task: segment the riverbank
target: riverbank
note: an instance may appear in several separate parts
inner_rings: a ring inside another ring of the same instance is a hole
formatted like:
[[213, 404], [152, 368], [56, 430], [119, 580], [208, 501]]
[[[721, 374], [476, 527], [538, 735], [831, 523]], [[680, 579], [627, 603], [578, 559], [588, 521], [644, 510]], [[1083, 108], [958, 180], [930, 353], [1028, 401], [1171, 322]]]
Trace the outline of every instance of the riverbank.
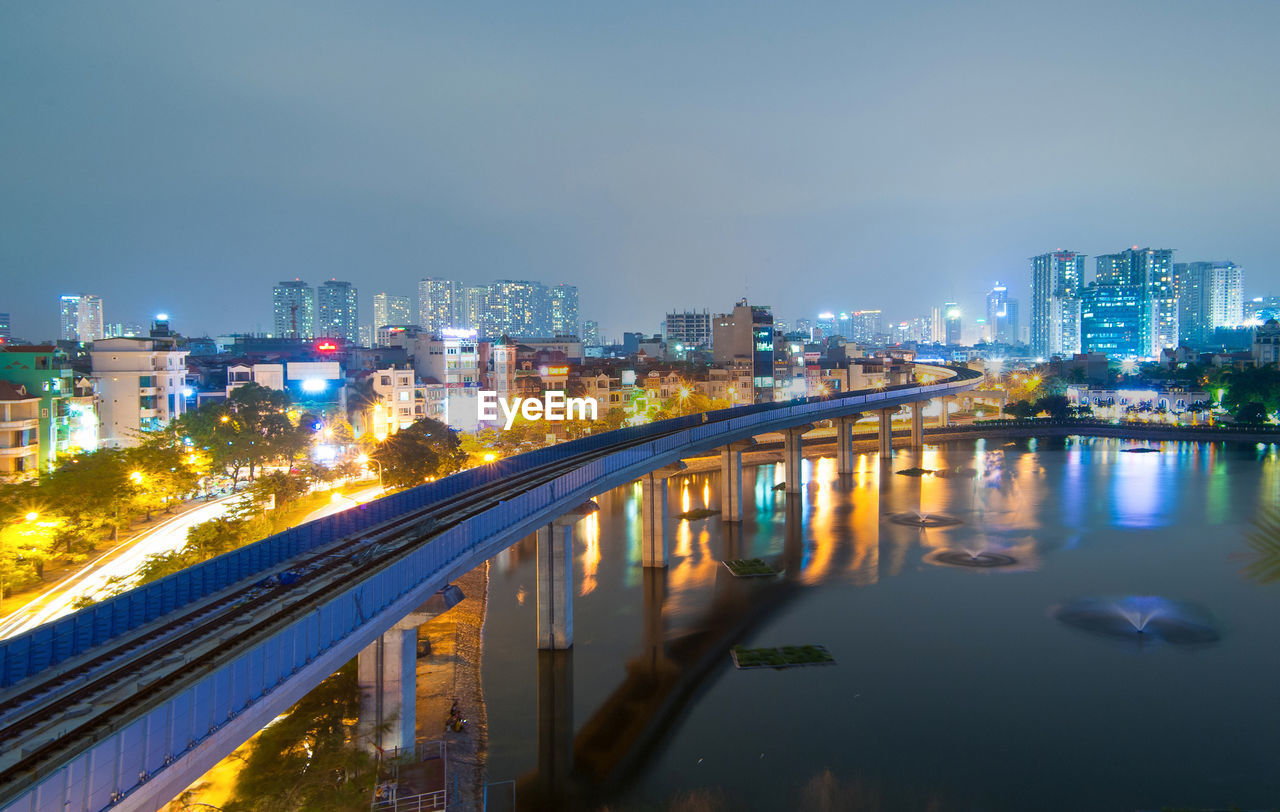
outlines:
[[[481, 675], [483, 631], [486, 612], [489, 575], [487, 561], [454, 581], [466, 597], [461, 603], [420, 627], [420, 638], [430, 642], [430, 654], [419, 659], [417, 671], [417, 737], [421, 740], [443, 739], [447, 745], [447, 766], [446, 785], [450, 809], [482, 810], [487, 738], [487, 719]], [[468, 721], [461, 732], [444, 731], [454, 701], [462, 717]]]

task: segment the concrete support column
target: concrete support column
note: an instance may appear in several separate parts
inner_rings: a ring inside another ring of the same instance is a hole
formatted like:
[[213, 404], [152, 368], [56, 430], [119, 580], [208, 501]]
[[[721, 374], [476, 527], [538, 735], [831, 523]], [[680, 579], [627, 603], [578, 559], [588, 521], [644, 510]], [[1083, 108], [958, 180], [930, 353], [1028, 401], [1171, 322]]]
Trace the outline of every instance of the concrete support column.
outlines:
[[837, 472], [841, 475], [852, 474], [854, 470], [854, 461], [852, 431], [858, 417], [858, 415], [834, 419], [833, 424], [836, 431], [836, 442]]
[[784, 444], [783, 459], [784, 465], [785, 489], [786, 493], [800, 493], [802, 489], [802, 464], [803, 460], [802, 441], [802, 435], [812, 428], [811, 424], [783, 429]]
[[923, 412], [924, 402], [920, 401], [911, 402], [910, 444], [913, 450], [920, 450], [923, 446]]
[[418, 627], [461, 600], [461, 591], [449, 586], [458, 595], [449, 602], [442, 602], [434, 595], [435, 605], [430, 602], [407, 616], [361, 651], [357, 658], [357, 673], [360, 692], [360, 737], [372, 750], [390, 756], [397, 751], [413, 750], [416, 736], [416, 682]]
[[951, 398], [945, 396], [938, 399], [940, 406], [940, 411], [938, 421], [938, 427], [946, 427], [950, 425], [949, 412], [949, 406]]
[[892, 416], [896, 409], [882, 409], [878, 411], [879, 419], [878, 427], [879, 455], [883, 459], [889, 459], [892, 455]]
[[733, 443], [721, 449], [721, 480], [720, 487], [722, 520], [728, 522], [742, 522], [743, 483], [742, 478], [742, 452], [754, 445], [754, 440], [747, 440]]
[[563, 515], [537, 531], [537, 637], [539, 650], [562, 650], [573, 646], [573, 526], [582, 517], [598, 509], [592, 501]]
[[676, 463], [646, 474], [641, 478], [642, 488], [641, 522], [642, 526], [642, 563], [644, 567], [666, 567], [668, 563], [668, 547], [666, 529], [668, 501], [668, 478], [686, 468], [685, 463]]

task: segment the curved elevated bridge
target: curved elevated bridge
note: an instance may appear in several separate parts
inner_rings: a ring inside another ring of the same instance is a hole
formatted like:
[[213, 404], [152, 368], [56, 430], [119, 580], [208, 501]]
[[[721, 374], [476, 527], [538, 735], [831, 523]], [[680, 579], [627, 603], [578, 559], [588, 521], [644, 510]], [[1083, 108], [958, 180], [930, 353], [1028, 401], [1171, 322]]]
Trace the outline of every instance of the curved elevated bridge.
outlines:
[[917, 367], [934, 381], [771, 404], [738, 407], [599, 434], [510, 458], [368, 503], [269, 538], [94, 605], [0, 644], [0, 811], [158, 809], [356, 654], [393, 633], [400, 622], [453, 579], [536, 530], [538, 534], [538, 646], [559, 651], [572, 646], [572, 520], [575, 509], [597, 494], [640, 478], [644, 483], [644, 565], [666, 566], [665, 478], [677, 471], [681, 457], [722, 449], [723, 518], [741, 521], [741, 452], [756, 433], [784, 432], [788, 490], [798, 490], [801, 434], [815, 421], [832, 420], [839, 427], [837, 457], [841, 472], [852, 470], [852, 423], [861, 413], [880, 412], [881, 455], [890, 454], [891, 414], [906, 404], [912, 406], [911, 443], [922, 442], [921, 408], [930, 399], [952, 397], [981, 384], [981, 374], [965, 369]]

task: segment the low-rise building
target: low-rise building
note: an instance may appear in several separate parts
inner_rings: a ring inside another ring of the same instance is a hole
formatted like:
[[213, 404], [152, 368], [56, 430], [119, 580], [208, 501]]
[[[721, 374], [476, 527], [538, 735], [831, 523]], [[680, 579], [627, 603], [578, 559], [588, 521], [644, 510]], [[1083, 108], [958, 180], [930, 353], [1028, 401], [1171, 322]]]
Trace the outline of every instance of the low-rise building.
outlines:
[[41, 398], [28, 392], [25, 386], [0, 379], [0, 479], [11, 481], [34, 477], [38, 472], [40, 451], [39, 432], [40, 426], [39, 413]]
[[186, 349], [176, 349], [172, 338], [114, 338], [95, 341], [91, 350], [92, 376], [98, 396], [100, 445], [108, 447], [129, 447], [137, 444], [140, 433], [163, 427], [185, 411]]
[[79, 451], [93, 450], [97, 447], [98, 423], [92, 382], [89, 378], [76, 374], [65, 354], [53, 344], [32, 346], [11, 346], [0, 349], [0, 379], [24, 386], [29, 393], [39, 398], [39, 465], [42, 470], [50, 470], [60, 459]]

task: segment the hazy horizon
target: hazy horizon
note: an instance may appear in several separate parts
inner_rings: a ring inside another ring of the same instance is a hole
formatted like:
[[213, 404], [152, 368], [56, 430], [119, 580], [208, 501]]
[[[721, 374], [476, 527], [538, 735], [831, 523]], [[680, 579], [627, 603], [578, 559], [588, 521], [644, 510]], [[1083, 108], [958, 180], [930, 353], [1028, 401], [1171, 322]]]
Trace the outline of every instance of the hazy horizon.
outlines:
[[1033, 8], [1021, 3], [933, 3], [905, 8], [821, 3], [770, 10], [718, 3], [624, 9], [577, 2], [538, 6], [384, 4], [371, 8], [322, 3], [286, 10], [244, 2], [192, 5], [148, 3], [0, 7], [0, 96], [11, 116], [0, 133], [2, 311], [11, 312], [14, 336], [36, 340], [57, 336], [57, 296], [81, 291], [103, 296], [106, 322], [142, 322], [162, 310], [185, 335], [270, 329], [271, 286], [281, 279], [348, 279], [360, 290], [362, 324], [370, 320], [374, 292], [413, 296], [423, 275], [476, 283], [512, 277], [578, 285], [583, 319], [597, 319], [606, 335], [654, 330], [668, 309], [727, 310], [744, 295], [791, 321], [829, 310], [879, 308], [895, 319], [919, 316], [948, 299], [973, 312], [998, 279], [1022, 302], [1022, 325], [1030, 317], [1028, 256], [1064, 247], [1094, 256], [1134, 246], [1176, 249], [1176, 261], [1231, 260], [1244, 267], [1246, 297], [1280, 293], [1276, 254], [1280, 59], [1270, 40], [1280, 21], [1276, 3], [1089, 3]]

